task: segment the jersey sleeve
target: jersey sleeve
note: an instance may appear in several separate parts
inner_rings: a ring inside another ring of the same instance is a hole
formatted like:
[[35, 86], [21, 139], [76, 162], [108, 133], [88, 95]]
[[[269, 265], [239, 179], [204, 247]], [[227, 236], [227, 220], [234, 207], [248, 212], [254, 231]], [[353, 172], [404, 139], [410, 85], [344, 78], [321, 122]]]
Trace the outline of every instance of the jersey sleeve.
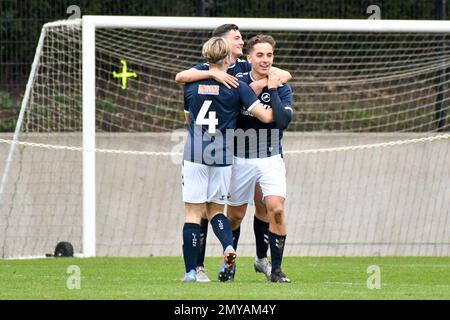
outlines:
[[239, 85], [237, 89], [239, 92], [241, 103], [244, 109], [250, 112], [256, 105], [260, 102], [253, 90], [250, 88], [248, 84], [238, 79]]
[[278, 91], [281, 102], [283, 107], [286, 109], [293, 111], [292, 106], [293, 101], [292, 100], [292, 91], [291, 87], [287, 84], [284, 84], [282, 87], [278, 88]]
[[209, 65], [205, 63], [201, 64], [199, 64], [192, 67], [192, 69], [196, 69], [201, 71], [208, 70], [209, 70]]
[[191, 86], [188, 84], [187, 83], [184, 87], [184, 112], [186, 113], [190, 113], [189, 109], [190, 99], [191, 94], [192, 90], [190, 90]]
[[292, 119], [293, 114], [292, 105], [292, 92], [289, 86], [285, 85], [278, 88], [274, 88], [268, 89], [271, 97], [271, 104], [274, 118], [277, 128], [284, 130], [288, 126]]
[[236, 76], [237, 79], [242, 81], [248, 84], [252, 82], [250, 80], [249, 73], [247, 72], [243, 73], [238, 73]]

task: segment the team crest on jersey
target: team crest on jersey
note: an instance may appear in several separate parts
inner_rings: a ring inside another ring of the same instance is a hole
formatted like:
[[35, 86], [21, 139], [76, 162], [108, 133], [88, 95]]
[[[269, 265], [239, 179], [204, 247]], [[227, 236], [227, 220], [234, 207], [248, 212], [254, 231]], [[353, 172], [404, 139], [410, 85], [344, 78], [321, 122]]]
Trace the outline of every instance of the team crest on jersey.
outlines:
[[219, 95], [219, 85], [199, 85], [198, 88], [198, 94], [203, 95]]
[[270, 94], [266, 92], [261, 95], [261, 99], [262, 101], [267, 103], [268, 102], [272, 99], [270, 99]]

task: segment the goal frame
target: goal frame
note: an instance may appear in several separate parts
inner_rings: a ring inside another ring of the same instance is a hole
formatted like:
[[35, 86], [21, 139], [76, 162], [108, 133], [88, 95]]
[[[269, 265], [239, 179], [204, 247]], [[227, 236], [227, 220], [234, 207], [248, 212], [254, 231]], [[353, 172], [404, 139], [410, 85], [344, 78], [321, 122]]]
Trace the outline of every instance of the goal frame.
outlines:
[[82, 190], [83, 211], [82, 216], [82, 257], [96, 257], [96, 168], [95, 141], [96, 137], [95, 128], [96, 87], [95, 70], [95, 29], [100, 28], [139, 28], [170, 29], [213, 29], [218, 26], [227, 23], [234, 23], [242, 30], [303, 31], [336, 32], [417, 32], [443, 33], [450, 32], [450, 21], [439, 21], [423, 20], [419, 21], [405, 20], [376, 20], [354, 19], [297, 19], [275, 18], [246, 18], [170, 17], [134, 16], [88, 16], [82, 16], [82, 123], [83, 127], [82, 138], [83, 153], [82, 162], [83, 185]]

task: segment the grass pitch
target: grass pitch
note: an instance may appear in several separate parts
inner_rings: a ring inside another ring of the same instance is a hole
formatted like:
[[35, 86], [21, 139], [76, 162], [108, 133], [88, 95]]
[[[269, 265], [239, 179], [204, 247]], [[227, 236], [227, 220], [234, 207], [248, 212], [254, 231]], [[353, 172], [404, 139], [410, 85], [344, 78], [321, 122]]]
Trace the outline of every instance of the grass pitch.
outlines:
[[[362, 257], [358, 258], [338, 257], [285, 257], [283, 261], [283, 270], [293, 282], [289, 284], [269, 283], [262, 274], [253, 272], [253, 257], [238, 257], [237, 272], [235, 282], [220, 283], [217, 279], [217, 274], [222, 258], [207, 258], [206, 267], [212, 283], [181, 283], [180, 280], [184, 273], [183, 259], [179, 257], [153, 257], [149, 258], [55, 258], [32, 260], [0, 260], [0, 300], [14, 299], [142, 299], [161, 300], [165, 299], [214, 300], [226, 299], [233, 300], [268, 300], [281, 299], [286, 300], [315, 299], [450, 299], [450, 258], [442, 257]], [[367, 283], [373, 283], [370, 277], [374, 276], [369, 266], [379, 266], [381, 283], [381, 289], [369, 289]], [[80, 270], [80, 289], [76, 288], [71, 267]]]

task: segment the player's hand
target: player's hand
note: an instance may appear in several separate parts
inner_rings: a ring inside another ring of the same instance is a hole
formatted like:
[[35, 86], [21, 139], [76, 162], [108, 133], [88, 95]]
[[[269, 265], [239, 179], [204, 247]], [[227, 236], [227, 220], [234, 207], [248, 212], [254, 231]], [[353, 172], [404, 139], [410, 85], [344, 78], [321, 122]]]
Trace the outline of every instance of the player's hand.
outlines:
[[270, 72], [268, 76], [268, 83], [267, 85], [269, 89], [276, 88], [277, 88], [282, 84], [280, 78], [276, 73], [272, 72]]
[[213, 77], [215, 80], [225, 85], [226, 87], [231, 89], [231, 87], [237, 88], [239, 85], [237, 78], [223, 71], [216, 71], [218, 72], [214, 72]]
[[261, 79], [260, 80], [254, 81], [249, 85], [258, 97], [259, 94], [260, 95], [264, 88], [265, 87], [268, 85], [268, 79], [269, 78], [265, 77]]

